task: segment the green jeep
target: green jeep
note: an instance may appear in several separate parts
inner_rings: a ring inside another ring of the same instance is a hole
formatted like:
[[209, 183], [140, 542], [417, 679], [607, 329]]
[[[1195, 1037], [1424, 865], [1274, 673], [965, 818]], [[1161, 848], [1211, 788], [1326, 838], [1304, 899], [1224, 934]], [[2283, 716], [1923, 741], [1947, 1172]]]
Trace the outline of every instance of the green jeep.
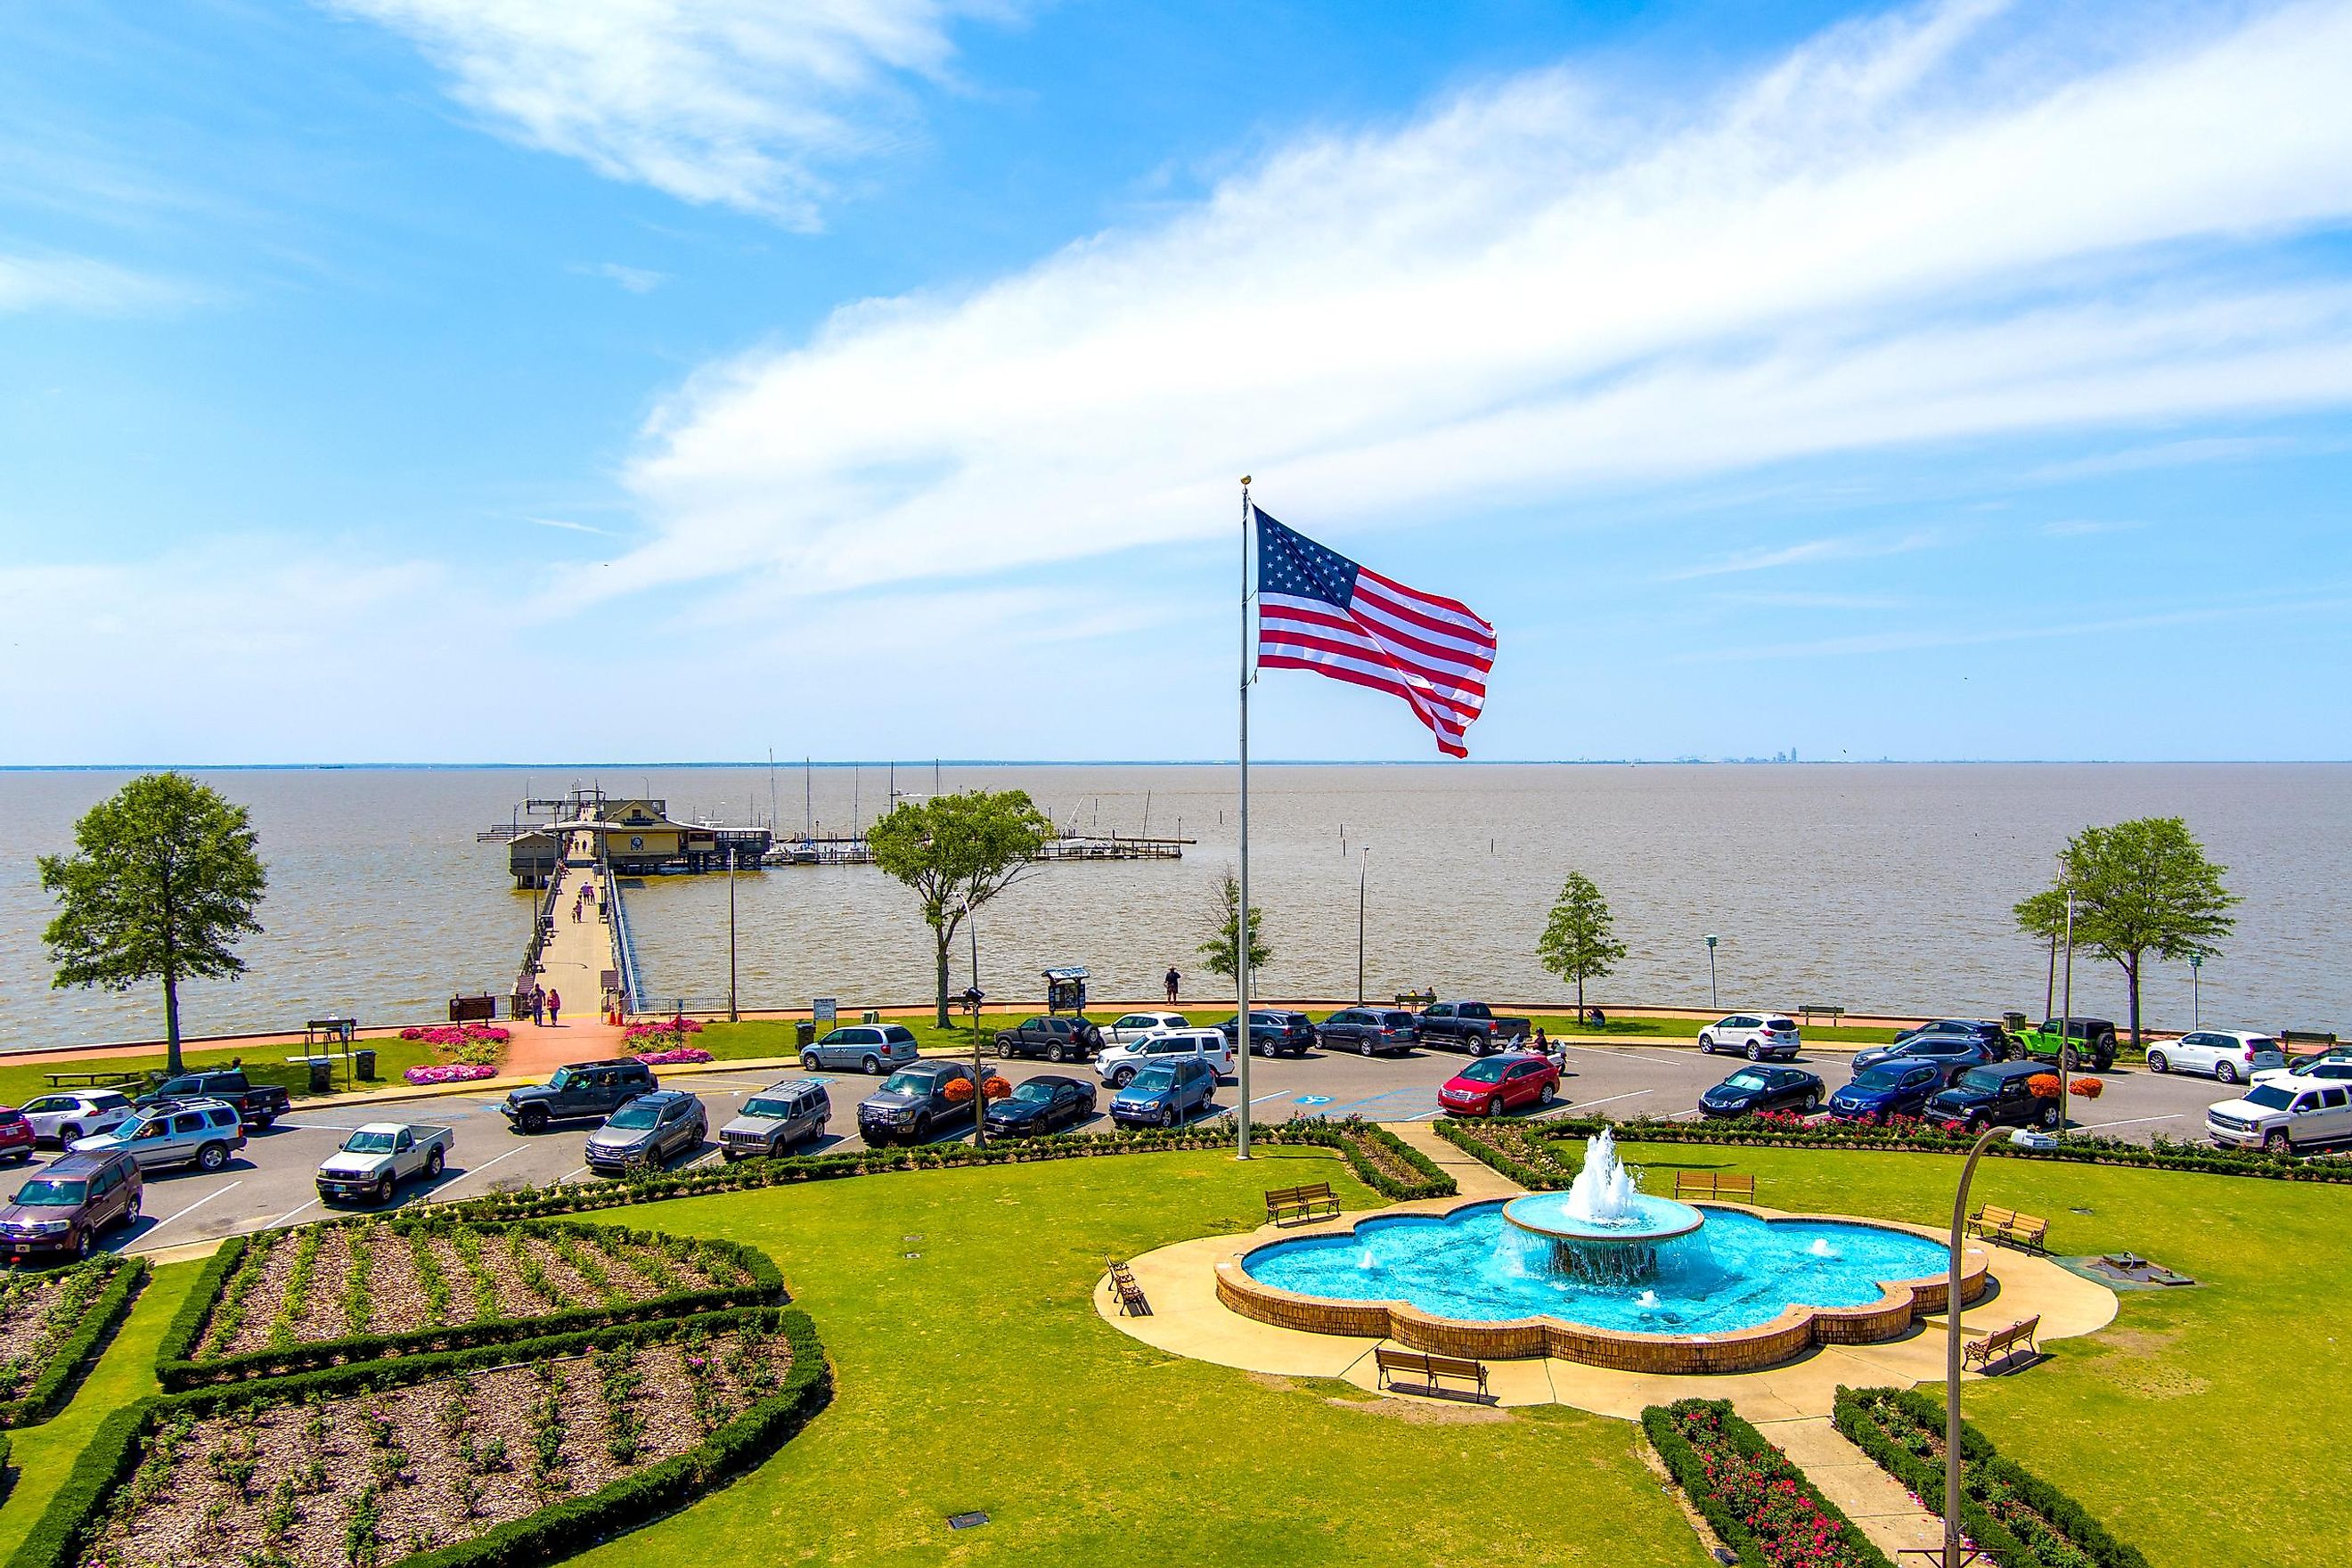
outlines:
[[2113, 1020], [2079, 1017], [2065, 1022], [2062, 1032], [2062, 1020], [2051, 1019], [2037, 1026], [2026, 1026], [2022, 1015], [2013, 1013], [2008, 1016], [2010, 1032], [2024, 1056], [2056, 1065], [2063, 1055], [2064, 1065], [2071, 1070], [2089, 1066], [2104, 1071], [2112, 1068], [2117, 1052], [2117, 1036]]

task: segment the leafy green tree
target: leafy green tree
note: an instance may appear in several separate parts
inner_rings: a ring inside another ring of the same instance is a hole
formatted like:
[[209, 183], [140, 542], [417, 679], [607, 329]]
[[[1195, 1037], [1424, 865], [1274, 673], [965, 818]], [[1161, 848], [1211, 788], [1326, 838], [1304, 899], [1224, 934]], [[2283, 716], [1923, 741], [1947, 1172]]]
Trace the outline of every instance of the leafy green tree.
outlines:
[[182, 1071], [178, 986], [189, 978], [236, 978], [247, 968], [235, 950], [238, 939], [263, 930], [254, 916], [267, 884], [247, 809], [184, 774], [169, 772], [138, 777], [84, 815], [76, 825], [74, 854], [38, 858], [40, 885], [58, 900], [58, 910], [43, 935], [56, 969], [52, 986], [98, 986], [119, 993], [159, 978], [163, 984], [168, 1071]]
[[[1235, 958], [1239, 933], [1241, 895], [1238, 876], [1229, 868], [1221, 875], [1213, 899], [1209, 938], [1198, 947], [1212, 973], [1229, 978], [1236, 978]], [[1263, 940], [1262, 910], [1254, 905], [1248, 910], [1249, 942], [1248, 962], [1254, 974], [1270, 963], [1272, 952]]]
[[868, 828], [867, 839], [876, 865], [919, 894], [924, 920], [934, 934], [937, 984], [936, 1026], [943, 1030], [950, 1026], [949, 973], [951, 944], [963, 919], [1037, 868], [1039, 856], [1054, 829], [1025, 791], [969, 791], [899, 804]]
[[1626, 955], [1627, 946], [1613, 940], [1613, 918], [1606, 900], [1595, 884], [1579, 871], [1570, 873], [1536, 948], [1542, 965], [1576, 987], [1578, 1017], [1584, 1016], [1585, 981], [1607, 976]]
[[2143, 958], [2151, 953], [2168, 962], [2215, 956], [2235, 922], [2227, 911], [2240, 901], [2222, 883], [2226, 868], [2212, 863], [2179, 817], [2151, 817], [2084, 829], [2060, 851], [2054, 885], [2019, 902], [2013, 909], [2020, 928], [2040, 939], [2063, 935], [2069, 888], [2074, 890], [2074, 941], [2118, 963], [2126, 979], [2132, 1046], [2142, 1045], [2141, 989]]

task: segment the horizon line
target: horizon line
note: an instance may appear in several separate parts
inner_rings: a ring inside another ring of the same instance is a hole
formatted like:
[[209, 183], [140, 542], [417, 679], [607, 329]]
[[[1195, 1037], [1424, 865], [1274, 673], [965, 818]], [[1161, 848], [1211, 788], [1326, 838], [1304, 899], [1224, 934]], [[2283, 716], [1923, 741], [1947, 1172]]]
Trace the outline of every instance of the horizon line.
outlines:
[[[1781, 759], [1681, 756], [1604, 758], [1360, 759], [1253, 758], [1254, 767], [1679, 767], [2138, 766], [2343, 766], [2352, 758], [2234, 757], [2231, 758], [1976, 757]], [[184, 771], [200, 772], [329, 771], [436, 772], [565, 769], [756, 771], [789, 769], [788, 761], [676, 760], [364, 762], [307, 761], [248, 763], [188, 762], [0, 763], [0, 773]], [[1238, 768], [1237, 758], [940, 758], [933, 759], [934, 767], [1055, 768], [1064, 767]], [[803, 760], [803, 769], [920, 767], [920, 761], [902, 758]]]

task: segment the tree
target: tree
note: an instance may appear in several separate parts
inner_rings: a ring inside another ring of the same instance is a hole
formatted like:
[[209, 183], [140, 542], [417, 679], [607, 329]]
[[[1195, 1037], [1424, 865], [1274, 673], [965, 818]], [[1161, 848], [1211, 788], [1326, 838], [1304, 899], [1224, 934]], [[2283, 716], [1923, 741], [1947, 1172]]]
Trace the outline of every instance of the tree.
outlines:
[[1024, 790], [972, 791], [901, 803], [870, 826], [866, 837], [876, 865], [916, 892], [935, 939], [938, 1028], [949, 1027], [949, 971], [951, 944], [963, 919], [1037, 868], [1039, 853], [1053, 833], [1052, 826]]
[[1570, 873], [1536, 948], [1542, 965], [1576, 987], [1579, 1019], [1584, 1015], [1584, 986], [1587, 980], [1608, 976], [1627, 953], [1625, 945], [1613, 940], [1613, 918], [1604, 897], [1594, 883], [1579, 871]]
[[[1212, 973], [1229, 978], [1236, 978], [1235, 956], [1237, 948], [1241, 896], [1238, 876], [1229, 868], [1222, 874], [1212, 900], [1211, 936], [1198, 947]], [[1248, 961], [1253, 973], [1265, 966], [1271, 960], [1271, 950], [1263, 940], [1262, 910], [1253, 905], [1248, 911], [1249, 942]]]
[[168, 1072], [182, 1071], [178, 986], [189, 978], [236, 978], [247, 966], [234, 950], [239, 938], [263, 930], [254, 917], [268, 880], [246, 809], [184, 774], [170, 772], [136, 778], [84, 815], [76, 825], [74, 854], [38, 858], [41, 886], [58, 900], [58, 911], [43, 936], [55, 965], [53, 987], [98, 986], [119, 993], [159, 978], [163, 984]]
[[2150, 952], [2166, 961], [2214, 957], [2221, 951], [2214, 944], [2233, 929], [2234, 920], [2225, 912], [2241, 900], [2222, 885], [2225, 868], [2211, 863], [2179, 817], [2151, 817], [2082, 830], [2057, 854], [2059, 870], [2053, 886], [2018, 903], [2013, 910], [2020, 928], [2039, 938], [2063, 934], [2069, 886], [2073, 890], [2074, 942], [2119, 963], [2127, 983], [2132, 1046], [2140, 1047], [2142, 958]]

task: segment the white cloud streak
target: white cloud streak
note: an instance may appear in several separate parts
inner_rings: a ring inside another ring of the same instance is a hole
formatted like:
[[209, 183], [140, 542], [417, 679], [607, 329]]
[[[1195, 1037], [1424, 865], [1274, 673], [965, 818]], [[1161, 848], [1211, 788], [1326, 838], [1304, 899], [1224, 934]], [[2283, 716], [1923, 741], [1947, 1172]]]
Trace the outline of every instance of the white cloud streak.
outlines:
[[1466, 96], [1400, 130], [1299, 143], [1154, 227], [1103, 233], [1015, 275], [964, 292], [868, 301], [844, 310], [807, 344], [708, 366], [659, 413], [629, 477], [654, 533], [611, 579], [645, 584], [760, 568], [810, 591], [999, 569], [1232, 532], [1235, 475], [1255, 470], [1275, 510], [1318, 526], [1402, 520], [1485, 504], [1566, 504], [1582, 491], [1845, 451], [2106, 424], [2334, 405], [2352, 398], [2352, 286], [2277, 265], [2270, 243], [2352, 213], [2351, 3], [2321, 0], [2200, 21], [2121, 8], [2074, 37], [2045, 11], [1957, 3], [1834, 31], [1747, 81], [1694, 104], [1617, 104], [1570, 69], [1536, 74]]
[[571, 270], [579, 275], [601, 278], [615, 284], [629, 293], [643, 295], [652, 292], [667, 280], [668, 275], [656, 270], [608, 261], [604, 262], [574, 264]]
[[1723, 559], [1666, 574], [1669, 582], [1801, 565], [1901, 554], [1933, 548], [1943, 542], [1942, 536], [1931, 531], [1916, 531], [1896, 537], [1860, 535], [1817, 539], [1785, 546], [1743, 552]]
[[531, 147], [582, 160], [605, 177], [646, 184], [692, 203], [730, 205], [806, 229], [817, 226], [832, 163], [880, 152], [903, 139], [903, 81], [942, 79], [955, 52], [949, 27], [960, 16], [1010, 16], [1015, 0], [320, 0], [335, 10], [382, 24], [410, 38], [451, 80], [450, 92], [497, 132]]
[[0, 253], [0, 312], [53, 310], [101, 315], [131, 312], [169, 305], [186, 297], [184, 291], [173, 284], [104, 262], [73, 256], [28, 256]]

